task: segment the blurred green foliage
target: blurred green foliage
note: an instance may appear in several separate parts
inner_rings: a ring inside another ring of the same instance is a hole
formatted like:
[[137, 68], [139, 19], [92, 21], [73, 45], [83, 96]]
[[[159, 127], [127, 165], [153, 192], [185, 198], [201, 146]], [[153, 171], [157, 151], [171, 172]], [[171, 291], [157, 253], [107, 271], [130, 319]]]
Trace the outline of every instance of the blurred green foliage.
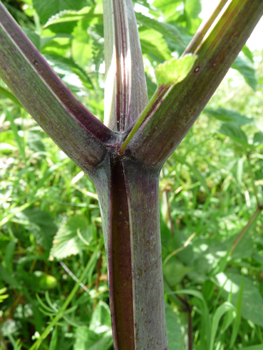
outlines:
[[[251, 52], [245, 47], [219, 89], [175, 153], [168, 160], [161, 174], [160, 190], [161, 229], [163, 253], [167, 330], [170, 350], [184, 350], [193, 334], [193, 349], [233, 349], [253, 350], [262, 349], [263, 339], [263, 234], [262, 216], [263, 194], [263, 127], [262, 122], [263, 88], [263, 69], [262, 52]], [[0, 81], [0, 174], [1, 178], [0, 191], [0, 349], [35, 349], [34, 342], [47, 332], [40, 349], [106, 350], [113, 349], [111, 331], [106, 264], [99, 207], [94, 185], [74, 163], [65, 156], [32, 119], [4, 84]], [[104, 50], [102, 2], [93, 0], [71, 1], [55, 0], [47, 4], [41, 0], [2, 1], [35, 45], [42, 53], [59, 76], [72, 91], [98, 118], [103, 119]], [[150, 5], [146, 0], [134, 1], [145, 64], [149, 97], [154, 93], [156, 83], [153, 71], [160, 62], [180, 55], [202, 21], [199, 17], [201, 5], [199, 0], [156, 0]], [[87, 271], [78, 287], [79, 279], [83, 272]]]

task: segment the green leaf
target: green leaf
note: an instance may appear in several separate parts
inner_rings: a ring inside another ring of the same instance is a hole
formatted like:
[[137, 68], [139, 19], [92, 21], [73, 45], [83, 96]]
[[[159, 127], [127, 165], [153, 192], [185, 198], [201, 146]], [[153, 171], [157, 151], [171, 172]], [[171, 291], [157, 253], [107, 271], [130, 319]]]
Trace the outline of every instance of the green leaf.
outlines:
[[142, 53], [150, 57], [159, 62], [162, 62], [169, 59], [170, 57], [170, 53], [167, 45], [162, 35], [154, 30], [143, 26], [144, 27], [139, 27], [139, 33], [142, 51]]
[[94, 87], [90, 79], [84, 70], [72, 60], [68, 58], [58, 55], [54, 55], [48, 54], [50, 55], [44, 55], [49, 64], [63, 81], [73, 92], [79, 92], [83, 90], [83, 85], [89, 89]]
[[243, 298], [244, 282], [244, 275], [242, 275], [242, 278], [240, 287], [237, 299], [236, 308], [236, 317], [233, 323], [232, 335], [231, 336], [230, 346], [231, 348], [234, 344], [238, 334], [241, 321], [241, 311]]
[[249, 48], [245, 45], [242, 50], [242, 51], [249, 60], [253, 63], [254, 63], [253, 53], [251, 52]]
[[157, 89], [157, 85], [153, 82], [152, 78], [146, 73], [146, 77], [147, 89], [149, 101], [150, 99], [156, 90]]
[[88, 33], [87, 32], [89, 26], [89, 22], [85, 21], [79, 21], [74, 29], [73, 33], [74, 39], [72, 42], [72, 57], [75, 62], [82, 67], [85, 67], [87, 64], [92, 58], [92, 41]]
[[245, 57], [244, 58], [239, 56], [238, 56], [235, 61], [231, 67], [232, 68], [237, 70], [241, 74], [242, 74], [245, 79], [245, 80], [250, 87], [254, 90], [256, 90], [257, 83], [256, 72], [256, 71], [253, 65], [250, 60]]
[[163, 14], [166, 18], [174, 15], [176, 7], [180, 4], [181, 4], [181, 0], [156, 0], [153, 2], [153, 6], [161, 10]]
[[234, 306], [228, 302], [225, 302], [217, 308], [215, 314], [213, 315], [211, 331], [210, 346], [210, 350], [213, 350], [214, 348], [214, 342], [216, 334], [216, 333], [218, 329], [219, 322], [222, 316], [227, 312], [231, 310], [235, 310]]
[[165, 304], [165, 315], [166, 317], [167, 335], [169, 347], [169, 350], [180, 350], [184, 347], [183, 346], [184, 343], [180, 325], [178, 321], [178, 317], [171, 306], [167, 304]]
[[[242, 305], [241, 312], [242, 317], [253, 322], [253, 323], [258, 325], [263, 326], [263, 317], [262, 319], [263, 311], [263, 298], [259, 290], [259, 286], [252, 281], [248, 277], [244, 277], [244, 284]], [[218, 274], [215, 279], [216, 284], [224, 289], [223, 296], [227, 299], [230, 292], [232, 293], [232, 299], [231, 301], [234, 306], [237, 305], [239, 296], [240, 286], [242, 286], [242, 276], [234, 272], [230, 271], [230, 272], [226, 274], [222, 273]]]
[[[175, 257], [172, 258], [166, 263], [163, 268], [164, 277], [171, 287], [174, 287], [180, 283], [183, 279], [192, 269], [191, 267], [187, 267], [180, 263], [179, 263]], [[176, 275], [174, 272], [176, 269]]]
[[46, 212], [38, 208], [31, 209], [26, 209], [21, 212], [17, 213], [15, 217], [15, 221], [22, 224], [27, 226], [29, 231], [33, 234], [38, 244], [42, 245], [47, 252], [48, 253], [51, 247], [53, 238], [57, 230], [57, 228], [52, 219], [50, 215]]
[[44, 134], [40, 129], [39, 127], [34, 127], [36, 128], [32, 128], [28, 131], [26, 135], [28, 147], [35, 152], [45, 152], [45, 147], [42, 141]]
[[3, 262], [6, 268], [7, 268], [11, 273], [13, 269], [12, 262], [13, 257], [17, 242], [16, 238], [15, 240], [11, 240], [7, 245], [5, 249], [5, 252]]
[[194, 296], [198, 300], [200, 305], [202, 318], [201, 319], [201, 325], [200, 329], [201, 337], [201, 348], [204, 349], [208, 349], [209, 343], [210, 345], [211, 327], [211, 320], [210, 320], [208, 307], [206, 301], [203, 296], [201, 292], [194, 290], [187, 289], [183, 290], [180, 290], [175, 292], [175, 294], [188, 294]]
[[238, 350], [263, 350], [263, 345], [261, 344], [257, 345], [247, 347], [241, 348]]
[[143, 15], [144, 14], [142, 14], [138, 12], [136, 14], [136, 18], [138, 22], [147, 27], [155, 30], [164, 36], [168, 38], [177, 44], [178, 44], [182, 47], [186, 47], [186, 44], [180, 32], [177, 28], [177, 27], [171, 24], [164, 22], [160, 22], [156, 20]]
[[76, 342], [75, 342], [73, 350], [107, 350], [111, 348], [113, 342], [111, 332], [108, 332], [102, 335], [96, 333], [92, 331], [87, 328], [82, 326], [83, 327], [78, 327], [76, 330]]
[[109, 330], [111, 327], [111, 322], [110, 309], [108, 305], [104, 302], [100, 301], [93, 312], [90, 324], [89, 329], [97, 333], [102, 333]]
[[49, 346], [49, 350], [56, 350], [57, 348], [58, 332], [58, 326], [56, 326], [54, 330], [52, 332], [51, 340]]
[[0, 303], [1, 303], [6, 299], [7, 299], [9, 295], [7, 294], [3, 294], [6, 292], [7, 288], [5, 287], [1, 289], [0, 290]]
[[159, 88], [161, 86], [167, 86], [175, 84], [180, 82], [185, 79], [191, 70], [197, 58], [197, 56], [191, 54], [187, 54], [177, 60], [173, 58], [170, 60], [161, 64], [155, 69], [156, 78]]
[[186, 0], [185, 5], [185, 10], [192, 18], [196, 19], [201, 11], [202, 9], [202, 8], [200, 0]]
[[41, 271], [34, 271], [34, 272], [31, 276], [31, 282], [35, 285], [33, 286], [40, 289], [44, 289], [46, 290], [54, 288], [56, 286], [57, 282], [56, 278]]
[[85, 216], [74, 216], [61, 226], [57, 232], [54, 238], [53, 242], [53, 246], [50, 252], [50, 258], [62, 259], [66, 257], [71, 255], [75, 255], [79, 254], [82, 250], [86, 248], [87, 244], [89, 244], [93, 237], [92, 226], [89, 226], [89, 222]]
[[40, 0], [33, 0], [33, 5], [40, 18], [40, 20], [44, 23], [46, 23], [50, 17], [64, 10], [79, 10], [83, 8], [85, 6], [89, 4], [89, 0], [77, 0], [79, 1], [73, 0], [50, 0], [47, 5], [46, 1]]
[[243, 130], [235, 123], [229, 122], [231, 123], [223, 123], [219, 131], [221, 133], [227, 136], [228, 136], [235, 141], [244, 145], [249, 145], [248, 142], [247, 137]]
[[194, 165], [189, 163], [177, 154], [174, 154], [174, 156], [175, 160], [176, 160], [182, 164], [185, 164], [192, 172], [195, 176], [197, 180], [199, 180], [200, 183], [204, 188], [207, 194], [210, 194], [210, 191], [208, 186], [204, 177], [200, 172]]
[[47, 27], [51, 25], [63, 23], [76, 22], [80, 20], [84, 20], [91, 19], [95, 17], [101, 17], [104, 15], [101, 13], [94, 13], [94, 11], [92, 11], [91, 7], [87, 7], [83, 8], [79, 11], [66, 10], [61, 12], [50, 18], [46, 24], [45, 23], [45, 27]]
[[39, 51], [41, 47], [41, 39], [40, 35], [36, 32], [28, 28], [22, 28], [24, 32], [30, 40]]
[[212, 116], [221, 121], [226, 121], [235, 122], [240, 126], [250, 123], [253, 121], [253, 118], [249, 118], [243, 115], [236, 111], [223, 108], [219, 107], [221, 108], [213, 109], [208, 108], [204, 110], [205, 113]]
[[254, 135], [253, 140], [253, 144], [257, 146], [258, 145], [263, 144], [263, 132], [256, 132]]
[[0, 94], [8, 98], [14, 102], [16, 104], [21, 107], [24, 107], [21, 104], [13, 94], [8, 90], [2, 87], [0, 87]]
[[13, 276], [8, 269], [0, 265], [0, 281], [2, 281], [9, 285], [9, 286], [13, 288], [19, 289], [21, 288], [21, 284], [19, 280], [20, 279], [18, 279], [14, 277]]

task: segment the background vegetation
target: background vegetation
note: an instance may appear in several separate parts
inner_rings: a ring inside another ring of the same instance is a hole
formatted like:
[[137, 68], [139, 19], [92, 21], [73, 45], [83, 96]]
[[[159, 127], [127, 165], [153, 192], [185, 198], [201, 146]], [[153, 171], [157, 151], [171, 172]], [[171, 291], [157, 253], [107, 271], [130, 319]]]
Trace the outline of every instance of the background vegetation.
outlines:
[[[263, 140], [262, 109], [263, 62], [261, 52], [250, 52], [246, 46], [228, 75], [178, 149], [167, 162], [162, 172], [160, 188], [161, 231], [162, 239], [166, 311], [169, 350], [198, 349], [247, 349], [262, 350], [263, 338], [263, 244], [262, 236], [263, 184]], [[44, 349], [104, 350], [112, 349], [111, 327], [106, 265], [98, 201], [93, 184], [87, 177], [47, 136], [22, 107], [1, 81], [0, 84], [0, 174], [1, 178], [0, 197], [0, 349], [36, 349], [34, 342], [44, 334], [48, 336], [39, 348]], [[103, 96], [104, 70], [102, 1], [87, 0], [75, 1], [54, 1], [47, 6], [42, 0], [3, 1], [25, 32], [67, 85], [94, 114], [103, 119]], [[201, 9], [200, 0], [155, 0], [151, 5], [145, 0], [139, 0], [135, 6], [146, 70], [149, 96], [155, 91], [153, 70], [160, 62], [180, 55], [201, 22], [199, 15]], [[150, 18], [141, 13], [143, 6]], [[80, 288], [75, 284], [82, 278]]]

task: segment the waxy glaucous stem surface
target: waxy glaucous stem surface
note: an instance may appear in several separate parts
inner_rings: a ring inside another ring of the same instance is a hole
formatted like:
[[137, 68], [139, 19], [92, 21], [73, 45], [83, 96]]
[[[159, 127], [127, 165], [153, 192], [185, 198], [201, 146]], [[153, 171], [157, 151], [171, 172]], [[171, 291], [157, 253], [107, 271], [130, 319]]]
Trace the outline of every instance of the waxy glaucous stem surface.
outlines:
[[[93, 179], [97, 189], [101, 208], [105, 246], [107, 255], [113, 335], [115, 350], [167, 350], [162, 274], [160, 230], [159, 226], [158, 187], [159, 172], [165, 161], [180, 143], [220, 83], [263, 13], [263, 0], [222, 0], [211, 19], [200, 29], [184, 53], [192, 52], [198, 56], [193, 68], [186, 78], [178, 84], [172, 86], [162, 98], [157, 98], [152, 108], [147, 107], [147, 96], [144, 72], [136, 21], [131, 0], [104, 0], [106, 81], [105, 88], [105, 126], [90, 113], [73, 95], [64, 85], [0, 3], [0, 75], [13, 93], [53, 140]], [[143, 116], [140, 121], [140, 113], [145, 109]], [[138, 128], [133, 129], [139, 119]]]

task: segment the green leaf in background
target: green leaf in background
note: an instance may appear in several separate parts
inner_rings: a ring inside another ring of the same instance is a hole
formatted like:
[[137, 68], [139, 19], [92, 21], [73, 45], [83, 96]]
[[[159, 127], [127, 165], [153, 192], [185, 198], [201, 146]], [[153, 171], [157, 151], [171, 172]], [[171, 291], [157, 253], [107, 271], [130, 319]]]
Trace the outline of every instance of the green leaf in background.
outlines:
[[175, 12], [176, 7], [180, 4], [181, 4], [181, 0], [156, 0], [153, 2], [153, 6], [161, 10], [165, 18], [167, 18], [173, 16]]
[[247, 45], [245, 45], [242, 50], [242, 51], [249, 60], [253, 63], [254, 63], [253, 53], [251, 52]]
[[111, 323], [110, 310], [109, 306], [104, 302], [100, 301], [93, 312], [90, 324], [89, 329], [85, 327], [78, 327], [76, 330], [76, 341], [74, 346], [74, 350], [87, 350], [85, 349], [94, 350], [107, 350], [111, 347], [113, 342], [112, 339]]
[[245, 57], [242, 57], [238, 56], [233, 64], [231, 68], [235, 69], [241, 74], [242, 74], [245, 79], [245, 80], [250, 87], [254, 90], [256, 90], [256, 87], [258, 82], [256, 76], [256, 71], [251, 61]]
[[102, 333], [106, 331], [109, 331], [111, 327], [111, 323], [110, 310], [109, 305], [102, 301], [100, 301], [93, 312], [90, 324], [89, 329], [97, 333]]
[[91, 7], [85, 7], [80, 10], [81, 11], [66, 10], [59, 13], [55, 16], [51, 17], [45, 25], [45, 28], [51, 25], [63, 23], [74, 22], [76, 22], [80, 20], [84, 20], [91, 19], [95, 17], [102, 17], [104, 13], [95, 13], [94, 15], [94, 11], [91, 11]]
[[177, 44], [185, 48], [186, 44], [179, 30], [174, 25], [164, 22], [160, 22], [154, 19], [148, 17], [138, 12], [136, 12], [136, 16], [137, 22], [138, 22], [147, 27], [155, 30], [164, 36], [175, 42]]
[[48, 54], [50, 55], [44, 55], [49, 64], [59, 76], [68, 87], [74, 92], [79, 92], [83, 90], [83, 85], [89, 89], [93, 89], [93, 85], [90, 79], [87, 75], [85, 71], [71, 59], [64, 57], [59, 56], [61, 55], [54, 55]]
[[244, 281], [244, 275], [242, 275], [241, 283], [237, 299], [236, 308], [236, 316], [233, 323], [232, 332], [231, 337], [230, 346], [231, 348], [234, 344], [238, 335], [239, 329], [241, 322], [241, 312], [243, 299]]
[[98, 23], [91, 26], [90, 25], [89, 31], [92, 41], [92, 52], [93, 56], [92, 60], [95, 65], [95, 68], [98, 73], [100, 66], [104, 61], [104, 32], [103, 23]]
[[257, 345], [247, 347], [241, 348], [238, 350], [263, 350], [263, 345], [261, 344]]
[[191, 70], [197, 58], [197, 56], [191, 54], [187, 54], [177, 60], [173, 58], [168, 61], [161, 64], [156, 68], [155, 72], [156, 76], [156, 80], [159, 87], [163, 86], [167, 86], [178, 83], [185, 79]]
[[[244, 281], [243, 298], [241, 312], [242, 317], [253, 322], [254, 324], [258, 325], [263, 326], [263, 298], [259, 290], [258, 286], [247, 277], [244, 277]], [[242, 276], [234, 272], [231, 271], [226, 274], [222, 273], [215, 276], [215, 281], [218, 286], [223, 288], [223, 295], [227, 300], [229, 293], [232, 293], [232, 298], [231, 302], [234, 306], [237, 305], [240, 287], [242, 284]]]
[[3, 261], [3, 264], [9, 271], [11, 274], [13, 271], [13, 266], [12, 261], [13, 257], [17, 242], [16, 238], [15, 240], [11, 240], [7, 245], [5, 249], [5, 253]]
[[156, 90], [157, 89], [157, 85], [153, 82], [152, 78], [146, 73], [146, 77], [147, 89], [149, 101], [150, 99]]
[[6, 292], [7, 288], [5, 287], [1, 289], [0, 290], [0, 303], [1, 303], [6, 299], [7, 299], [9, 295], [7, 294], [3, 294]]
[[33, 0], [33, 5], [40, 18], [40, 20], [44, 23], [46, 23], [50, 17], [64, 10], [79, 10], [83, 8], [85, 6], [89, 5], [90, 1], [88, 0], [77, 0], [79, 1], [73, 0], [49, 0], [48, 5], [45, 1], [41, 0]]
[[82, 20], [80, 21], [79, 21], [74, 29], [73, 33], [74, 39], [72, 42], [72, 57], [75, 62], [81, 67], [85, 67], [90, 60], [91, 60], [93, 56], [92, 51], [92, 41], [89, 34], [88, 35], [88, 30], [91, 22]]
[[170, 53], [166, 42], [161, 34], [152, 29], [142, 26], [143, 27], [139, 27], [139, 33], [142, 51], [142, 53], [159, 62], [162, 62], [169, 59], [170, 57]]
[[235, 122], [240, 126], [253, 122], [253, 118], [249, 118], [243, 115], [236, 111], [227, 109], [220, 107], [221, 108], [214, 109], [206, 108], [204, 111], [204, 113], [208, 114], [221, 121], [224, 121]]
[[212, 322], [211, 333], [210, 344], [210, 348], [208, 349], [213, 350], [214, 348], [214, 343], [216, 334], [218, 330], [219, 322], [220, 320], [226, 312], [235, 310], [234, 306], [228, 302], [225, 302], [217, 308], [214, 315], [213, 314]]
[[262, 144], [263, 144], [263, 132], [257, 132], [254, 134], [253, 141], [254, 145], [257, 145], [255, 146]]
[[27, 287], [28, 288], [35, 291], [39, 291], [48, 290], [53, 288], [57, 285], [57, 281], [55, 277], [45, 273], [42, 271], [35, 271], [32, 273], [27, 273], [29, 272], [22, 269], [19, 272], [19, 276], [24, 282]]
[[35, 284], [39, 286], [39, 288], [44, 289], [51, 289], [55, 287], [57, 283], [57, 281], [55, 277], [47, 274], [41, 271], [34, 271], [33, 276], [34, 274], [34, 278]]
[[42, 141], [43, 138], [45, 134], [43, 132], [40, 128], [40, 127], [37, 126], [32, 128], [27, 132], [26, 136], [27, 140], [28, 147], [35, 152], [45, 152], [45, 147]]
[[0, 87], [0, 94], [3, 95], [3, 96], [8, 98], [20, 107], [24, 107], [21, 104], [13, 94], [8, 90], [6, 88]]
[[79, 254], [91, 241], [93, 237], [92, 227], [89, 223], [86, 217], [81, 215], [77, 216], [74, 216], [61, 226], [54, 237], [53, 246], [50, 252], [50, 258], [53, 259], [53, 258], [62, 259], [68, 256], [73, 255]]
[[180, 283], [183, 279], [192, 269], [192, 267], [189, 267], [185, 266], [179, 262], [177, 260], [174, 256], [172, 258], [168, 260], [166, 264], [163, 267], [163, 273], [166, 280], [172, 288], [173, 287], [174, 287]]
[[73, 350], [107, 350], [111, 348], [113, 343], [112, 338], [112, 336], [110, 332], [108, 332], [102, 335], [96, 333], [92, 331], [85, 327], [78, 327], [76, 330], [76, 339]]
[[202, 10], [201, 1], [199, 0], [186, 0], [185, 3], [185, 10], [192, 18], [196, 19], [201, 11]]
[[166, 320], [167, 334], [169, 350], [182, 350], [183, 348], [184, 343], [180, 325], [178, 321], [178, 318], [176, 314], [171, 306], [167, 304], [165, 304], [165, 312]]
[[30, 40], [39, 51], [41, 48], [41, 38], [39, 34], [35, 31], [34, 31], [29, 28], [22, 28], [24, 32]]
[[12, 275], [8, 269], [4, 267], [0, 264], [0, 281], [4, 282], [5, 283], [11, 287], [17, 289], [18, 291], [21, 287], [21, 284], [19, 280]]
[[37, 243], [43, 246], [47, 253], [49, 253], [52, 243], [53, 238], [57, 230], [57, 228], [52, 219], [50, 215], [46, 212], [38, 208], [29, 208], [17, 213], [13, 221], [25, 225], [28, 229], [34, 236]]
[[194, 290], [187, 289], [183, 290], [179, 290], [174, 293], [179, 294], [188, 294], [195, 297], [198, 302], [199, 306], [200, 304], [202, 318], [201, 319], [200, 336], [201, 334], [201, 349], [208, 349], [210, 343], [211, 331], [211, 321], [209, 316], [209, 312], [206, 300], [204, 298], [201, 292]]
[[231, 122], [227, 123], [223, 123], [219, 131], [220, 133], [230, 137], [233, 140], [237, 142], [247, 146], [249, 145], [248, 142], [247, 137], [243, 130], [235, 123]]
[[210, 192], [209, 188], [204, 177], [196, 167], [188, 162], [182, 157], [175, 153], [174, 156], [176, 160], [182, 164], [185, 164], [192, 172], [195, 176], [197, 180], [199, 180], [200, 183], [204, 188], [207, 194], [211, 193]]

